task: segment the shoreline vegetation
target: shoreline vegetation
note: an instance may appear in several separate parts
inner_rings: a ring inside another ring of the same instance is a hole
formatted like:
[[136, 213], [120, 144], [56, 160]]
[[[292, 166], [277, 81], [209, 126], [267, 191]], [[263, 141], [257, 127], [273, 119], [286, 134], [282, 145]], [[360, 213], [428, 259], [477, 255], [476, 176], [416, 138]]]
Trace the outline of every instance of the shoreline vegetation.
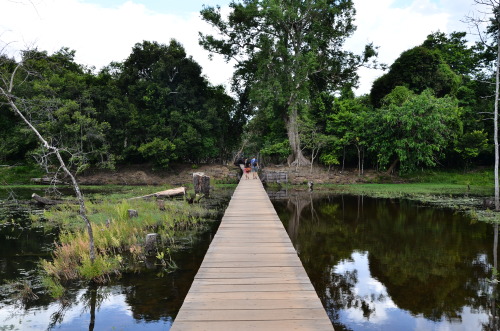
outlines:
[[[98, 283], [104, 283], [127, 272], [138, 272], [147, 264], [157, 267], [163, 272], [171, 272], [177, 268], [176, 262], [171, 259], [171, 251], [187, 246], [195, 233], [204, 227], [210, 219], [217, 219], [218, 211], [204, 204], [188, 203], [188, 198], [161, 200], [129, 198], [150, 194], [158, 191], [159, 186], [125, 186], [105, 185], [103, 186], [84, 186], [83, 191], [92, 192], [86, 194], [88, 216], [93, 225], [95, 237], [96, 259], [93, 264], [88, 257], [88, 239], [83, 222], [79, 218], [76, 205], [66, 204], [58, 205], [46, 210], [40, 215], [31, 215], [33, 225], [60, 228], [59, 239], [52, 252], [52, 259], [41, 259], [40, 266], [44, 285], [53, 297], [59, 298], [64, 295], [64, 285], [76, 281], [92, 281]], [[313, 192], [321, 192], [368, 196], [377, 198], [408, 199], [439, 207], [450, 208], [468, 214], [473, 221], [500, 222], [500, 215], [483, 206], [484, 199], [493, 196], [493, 169], [478, 169], [470, 172], [456, 171], [423, 171], [397, 178], [397, 184], [394, 177], [388, 178], [381, 176], [369, 183], [359, 182], [352, 184], [315, 184]], [[41, 186], [31, 185], [28, 177], [38, 172], [27, 167], [1, 167], [0, 173], [2, 180], [0, 190], [7, 191], [16, 188], [36, 189]], [[145, 250], [147, 233], [158, 233], [157, 249], [152, 253]], [[232, 192], [234, 185], [223, 184], [229, 182], [227, 179], [212, 179], [212, 183], [217, 189], [226, 188]], [[306, 185], [293, 185], [287, 184], [283, 187], [291, 191], [303, 191], [307, 189]], [[278, 184], [268, 184], [270, 190], [278, 190], [284, 188]], [[130, 216], [129, 210], [137, 210], [139, 217]], [[353, 170], [351, 178], [346, 183], [352, 182], [358, 177]], [[192, 186], [187, 195], [192, 194]]]
[[[58, 240], [54, 243], [50, 258], [40, 260], [39, 276], [43, 285], [49, 294], [55, 298], [62, 298], [65, 293], [65, 288], [75, 282], [86, 282], [105, 283], [125, 273], [135, 273], [147, 268], [154, 268], [163, 274], [177, 270], [177, 265], [171, 256], [174, 251], [188, 247], [197, 239], [197, 234], [209, 228], [211, 222], [219, 220], [221, 211], [216, 205], [225, 204], [232, 191], [231, 186], [221, 184], [217, 193], [211, 199], [193, 195], [192, 188], [182, 197], [160, 199], [152, 198], [136, 199], [159, 191], [159, 186], [83, 186], [87, 209], [87, 215], [93, 227], [96, 256], [95, 262], [91, 262], [88, 254], [89, 240], [84, 224], [78, 213], [78, 206], [71, 203], [61, 203], [30, 215], [29, 227], [44, 227], [45, 231], [59, 230]], [[0, 191], [6, 202], [25, 203], [30, 201], [16, 198], [14, 192], [21, 189], [27, 192], [49, 188], [48, 186], [20, 185], [19, 182], [29, 183], [29, 179], [6, 175], [4, 178], [16, 178], [16, 185], [0, 185]], [[149, 234], [157, 234], [152, 249], [148, 249], [147, 238]], [[74, 199], [70, 192], [61, 199]], [[8, 219], [0, 219], [0, 223], [14, 222]], [[60, 185], [57, 189], [64, 192], [67, 188]], [[21, 173], [33, 174], [32, 170]]]
[[429, 170], [416, 172], [400, 177], [399, 183], [359, 183], [342, 185], [322, 184], [315, 188], [316, 190], [342, 194], [363, 195], [375, 198], [398, 199], [406, 199], [416, 201], [422, 204], [435, 206], [441, 208], [449, 208], [467, 214], [473, 221], [500, 222], [500, 214], [493, 211], [486, 200], [490, 199], [494, 196], [493, 169], [477, 169], [466, 172], [462, 171], [455, 171]]

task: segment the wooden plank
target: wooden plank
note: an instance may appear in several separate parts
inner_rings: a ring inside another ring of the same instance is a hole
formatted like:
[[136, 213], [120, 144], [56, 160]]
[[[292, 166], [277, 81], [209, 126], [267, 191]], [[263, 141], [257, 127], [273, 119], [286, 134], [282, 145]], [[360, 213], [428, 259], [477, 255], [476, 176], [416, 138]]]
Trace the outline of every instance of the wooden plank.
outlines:
[[[222, 243], [216, 247], [211, 248], [209, 252], [212, 253], [220, 253], [229, 251], [233, 254], [266, 254], [285, 253], [296, 254], [295, 249], [289, 245], [262, 246], [246, 245], [238, 245], [234, 242], [232, 243], [224, 244]], [[269, 253], [271, 246], [273, 253]]]
[[214, 259], [220, 262], [252, 262], [256, 261], [267, 262], [277, 262], [284, 263], [288, 262], [295, 263], [296, 259], [296, 255], [293, 253], [251, 253], [247, 252], [240, 254], [232, 253], [228, 253], [208, 252], [206, 255], [207, 258]]
[[[317, 295], [315, 291], [290, 291], [286, 292], [280, 291], [243, 292], [193, 292], [189, 291], [187, 299], [184, 299], [189, 301], [188, 297], [191, 295], [196, 297], [200, 299], [219, 300], [270, 300], [274, 299], [301, 300], [307, 298], [317, 298]], [[321, 307], [321, 304], [318, 298], [318, 307]]]
[[208, 279], [234, 279], [249, 280], [253, 279], [257, 280], [262, 279], [271, 279], [279, 277], [285, 282], [289, 279], [300, 279], [303, 277], [309, 281], [307, 275], [302, 276], [291, 273], [266, 272], [260, 273], [245, 273], [225, 272], [224, 269], [213, 272], [212, 271], [218, 268], [205, 268], [204, 270], [200, 270], [200, 275], [195, 276], [197, 280]]
[[213, 278], [196, 278], [196, 285], [227, 285], [229, 284], [234, 285], [251, 285], [266, 284], [266, 285], [273, 284], [295, 284], [304, 283], [309, 284], [310, 282], [308, 277], [279, 277], [276, 275], [273, 277], [262, 278], [260, 277], [235, 277]]
[[310, 331], [333, 330], [333, 328], [330, 321], [325, 319], [311, 320], [290, 320], [268, 321], [262, 321], [258, 320], [250, 321], [177, 321], [176, 318], [171, 330], [201, 331], [212, 330], [220, 330], [243, 331], [249, 330], [270, 331], [282, 331], [297, 330]]
[[195, 282], [190, 289], [190, 291], [197, 292], [214, 293], [237, 292], [259, 292], [302, 291], [314, 291], [312, 284], [308, 283], [286, 283], [264, 284], [202, 284]]
[[332, 325], [306, 273], [288, 236], [260, 182], [256, 180], [241, 180], [235, 191], [219, 227], [180, 311], [175, 319], [171, 330], [333, 330]]
[[312, 320], [321, 319], [325, 312], [323, 308], [316, 309], [306, 308], [292, 308], [270, 309], [243, 309], [217, 310], [213, 309], [191, 310], [184, 310], [176, 317], [186, 321], [220, 321], [224, 320], [239, 321], [257, 320], [262, 321], [289, 320]]
[[253, 267], [270, 267], [293, 266], [302, 266], [300, 261], [295, 260], [285, 261], [276, 261], [272, 260], [270, 261], [261, 261], [263, 262], [255, 261], [210, 261], [204, 262], [205, 266], [208, 267], [228, 268]]
[[236, 309], [272, 309], [295, 308], [309, 308], [317, 303], [317, 298], [304, 298], [300, 300], [275, 299], [263, 300], [210, 300], [194, 298], [188, 301], [184, 301], [183, 309], [193, 310], [200, 309], [198, 310], [209, 309], [225, 309], [229, 310]]

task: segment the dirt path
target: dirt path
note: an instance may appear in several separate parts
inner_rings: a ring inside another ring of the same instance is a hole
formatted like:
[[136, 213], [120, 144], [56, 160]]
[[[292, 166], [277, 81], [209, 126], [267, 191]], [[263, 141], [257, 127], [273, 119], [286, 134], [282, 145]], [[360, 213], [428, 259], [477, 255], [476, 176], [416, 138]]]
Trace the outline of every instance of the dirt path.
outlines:
[[[109, 170], [98, 170], [87, 173], [78, 177], [79, 182], [84, 185], [161, 185], [180, 186], [192, 183], [192, 174], [195, 172], [202, 172], [214, 179], [223, 182], [232, 182], [236, 183], [239, 170], [238, 167], [231, 165], [219, 165], [213, 164], [194, 167], [190, 164], [179, 164], [165, 170], [153, 170], [151, 166], [143, 165], [122, 166], [113, 171]], [[328, 172], [328, 169], [320, 167], [314, 167], [311, 172], [310, 167], [302, 168], [291, 168], [284, 166], [268, 166], [263, 171], [276, 172], [287, 172], [289, 183], [296, 184], [302, 184], [311, 181], [317, 184], [325, 183], [348, 184], [366, 182], [392, 182], [394, 179], [371, 170], [365, 171], [364, 176], [358, 176], [356, 169], [349, 169], [343, 172], [335, 171]]]

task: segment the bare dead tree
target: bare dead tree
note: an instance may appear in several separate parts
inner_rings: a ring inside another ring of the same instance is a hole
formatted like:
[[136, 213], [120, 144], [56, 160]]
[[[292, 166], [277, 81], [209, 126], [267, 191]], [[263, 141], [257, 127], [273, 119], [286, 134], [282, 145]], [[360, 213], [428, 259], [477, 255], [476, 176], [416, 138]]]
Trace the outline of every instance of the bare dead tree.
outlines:
[[54, 155], [58, 161], [59, 169], [65, 173], [68, 178], [69, 178], [75, 193], [79, 206], [79, 214], [85, 223], [89, 237], [89, 253], [91, 262], [93, 263], [95, 259], [95, 250], [92, 226], [87, 216], [84, 198], [74, 174], [68, 168], [61, 154], [62, 150], [53, 144], [49, 143], [42, 135], [32, 122], [25, 116], [18, 106], [17, 99], [13, 93], [15, 78], [23, 68], [23, 61], [20, 61], [8, 76], [0, 76], [1, 85], [0, 86], [0, 96], [18, 117], [19, 116], [22, 120], [36, 136], [43, 148], [50, 154]]
[[495, 210], [500, 212], [500, 196], [499, 173], [499, 161], [500, 157], [499, 153], [498, 132], [498, 110], [500, 98], [500, 12], [500, 0], [474, 0], [474, 3], [479, 6], [477, 13], [481, 16], [468, 16], [465, 21], [469, 23], [477, 32], [478, 37], [485, 46], [488, 47], [486, 35], [482, 30], [485, 24], [492, 24], [494, 31], [493, 35], [496, 43], [495, 79], [495, 95], [493, 119], [494, 125], [494, 138], [495, 160], [494, 172], [495, 190]]

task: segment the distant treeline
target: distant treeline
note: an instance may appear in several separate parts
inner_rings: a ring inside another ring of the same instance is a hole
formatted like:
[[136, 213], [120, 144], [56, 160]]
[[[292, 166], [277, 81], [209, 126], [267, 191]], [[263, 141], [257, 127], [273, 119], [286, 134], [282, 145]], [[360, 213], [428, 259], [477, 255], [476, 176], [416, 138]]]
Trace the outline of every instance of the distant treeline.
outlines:
[[[48, 140], [67, 151], [66, 157], [82, 170], [86, 167], [112, 167], [117, 164], [146, 163], [165, 168], [172, 162], [204, 163], [230, 161], [235, 152], [258, 153], [268, 162], [285, 163], [291, 152], [285, 117], [269, 108], [264, 110], [251, 102], [251, 90], [234, 88], [236, 98], [228, 95], [222, 86], [212, 86], [202, 74], [201, 67], [189, 56], [178, 42], [172, 40], [168, 45], [145, 41], [134, 46], [130, 55], [123, 63], [113, 63], [97, 72], [74, 62], [74, 51], [64, 48], [50, 55], [37, 49], [23, 52], [21, 61], [6, 56], [0, 57], [0, 72], [7, 85], [16, 66], [22, 61], [24, 70], [15, 75], [12, 92], [17, 104]], [[355, 166], [360, 168], [395, 169], [405, 172], [424, 167], [466, 167], [476, 164], [489, 165], [493, 163], [493, 125], [491, 112], [494, 108], [494, 47], [467, 44], [465, 33], [456, 32], [448, 35], [439, 32], [429, 35], [422, 44], [402, 53], [385, 74], [375, 81], [369, 95], [356, 97], [352, 91], [353, 81], [345, 82], [336, 92], [322, 87], [321, 80], [308, 84], [308, 113], [298, 119], [301, 147], [305, 158], [326, 166]], [[11, 164], [35, 159], [44, 154], [32, 133], [4, 102], [0, 107], [0, 164]], [[276, 91], [269, 87], [270, 96]]]
[[[131, 55], [122, 63], [112, 63], [97, 73], [74, 62], [75, 51], [64, 48], [50, 55], [46, 51], [29, 50], [22, 52], [22, 71], [18, 70], [15, 76], [13, 93], [17, 104], [48, 140], [54, 145], [67, 151], [66, 156], [81, 167], [94, 166], [112, 167], [116, 164], [135, 163], [148, 163], [165, 168], [171, 161], [196, 163], [205, 162], [218, 162], [229, 159], [233, 150], [237, 148], [246, 116], [238, 107], [238, 102], [228, 95], [222, 86], [212, 86], [202, 74], [201, 68], [192, 58], [187, 56], [183, 46], [173, 40], [167, 45], [146, 41], [134, 45]], [[4, 102], [0, 107], [0, 163], [12, 163], [34, 159], [43, 154], [35, 137]], [[18, 62], [14, 59], [4, 56], [0, 60], [0, 68], [4, 83], [8, 82]]]
[[[336, 93], [312, 89], [310, 109], [301, 126], [301, 136], [306, 155], [310, 158], [317, 152], [316, 160], [325, 165], [358, 167], [362, 171], [365, 167], [385, 171], [395, 169], [401, 172], [409, 172], [418, 169], [438, 166], [448, 168], [465, 168], [477, 165], [492, 166], [494, 161], [493, 134], [493, 118], [495, 87], [494, 74], [495, 48], [478, 44], [470, 45], [466, 39], [466, 33], [454, 32], [449, 35], [437, 32], [428, 36], [423, 43], [402, 53], [381, 77], [373, 83], [370, 94], [356, 97], [348, 85]], [[264, 154], [273, 156], [275, 161], [286, 159], [290, 152], [286, 139], [284, 125], [280, 126], [261, 112], [248, 125], [256, 136], [256, 142]]]

